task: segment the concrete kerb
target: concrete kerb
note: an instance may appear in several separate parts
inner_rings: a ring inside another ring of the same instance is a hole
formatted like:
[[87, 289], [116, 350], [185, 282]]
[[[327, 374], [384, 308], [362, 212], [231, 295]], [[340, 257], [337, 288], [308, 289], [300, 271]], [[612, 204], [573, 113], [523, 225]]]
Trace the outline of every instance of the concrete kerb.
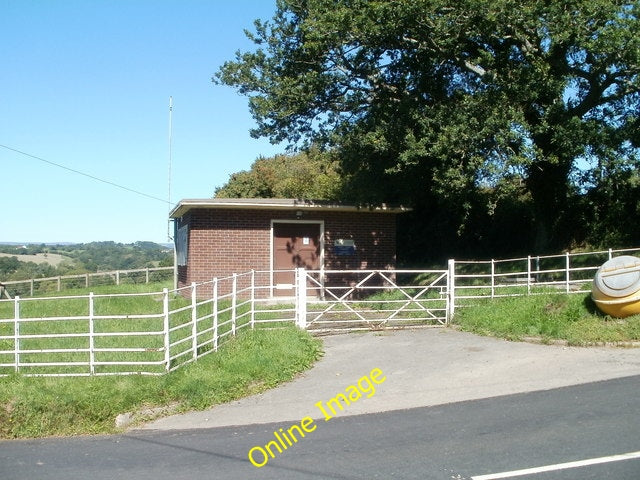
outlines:
[[376, 367], [388, 377], [371, 398], [362, 398], [338, 414], [354, 415], [436, 405], [567, 386], [640, 374], [640, 349], [627, 349], [607, 347], [575, 347], [512, 342], [489, 337], [482, 337], [448, 328], [435, 329], [413, 329], [327, 336], [323, 338], [325, 355], [314, 367], [287, 384], [266, 392], [205, 410], [161, 418], [135, 428], [147, 430], [191, 429], [297, 421], [306, 416], [318, 419], [323, 417], [313, 404], [330, 399]]

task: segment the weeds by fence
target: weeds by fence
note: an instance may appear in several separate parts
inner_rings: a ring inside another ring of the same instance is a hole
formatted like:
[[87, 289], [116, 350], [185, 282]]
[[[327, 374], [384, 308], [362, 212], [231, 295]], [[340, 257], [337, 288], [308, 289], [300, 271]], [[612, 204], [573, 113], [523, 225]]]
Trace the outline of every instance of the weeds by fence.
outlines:
[[[591, 282], [596, 269], [609, 258], [617, 255], [637, 253], [639, 248], [596, 252], [486, 261], [449, 261], [447, 270], [341, 271], [306, 271], [298, 268], [292, 297], [283, 302], [274, 299], [273, 272], [246, 272], [174, 290], [165, 289], [152, 293], [100, 294], [23, 298], [19, 294], [12, 299], [0, 300], [0, 375], [19, 373], [27, 375], [111, 375], [134, 374], [161, 375], [218, 349], [219, 345], [245, 328], [272, 327], [295, 322], [299, 327], [319, 330], [400, 328], [408, 326], [447, 325], [457, 309], [476, 298], [535, 294], [549, 291], [578, 292]], [[149, 281], [150, 269], [144, 280]]]

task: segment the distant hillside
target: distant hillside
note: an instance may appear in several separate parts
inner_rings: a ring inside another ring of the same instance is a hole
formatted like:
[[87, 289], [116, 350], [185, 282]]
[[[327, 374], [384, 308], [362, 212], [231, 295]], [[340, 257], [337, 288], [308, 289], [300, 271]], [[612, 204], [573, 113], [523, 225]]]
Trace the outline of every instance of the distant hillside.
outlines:
[[5, 246], [22, 246], [35, 245], [58, 246], [65, 246], [78, 244], [74, 242], [8, 242], [0, 241], [0, 247]]
[[4, 253], [0, 253], [0, 258], [2, 257], [6, 258], [15, 257], [22, 262], [32, 262], [38, 264], [46, 264], [57, 267], [66, 261], [74, 264], [74, 260], [70, 257], [54, 253], [39, 253], [26, 255], [20, 254]]
[[171, 248], [151, 242], [138, 242], [131, 244], [124, 244], [106, 241], [81, 244], [64, 244], [52, 245], [43, 243], [38, 245], [0, 244], [0, 281], [20, 280], [80, 273], [90, 273], [100, 271], [120, 270], [173, 265], [173, 253]]

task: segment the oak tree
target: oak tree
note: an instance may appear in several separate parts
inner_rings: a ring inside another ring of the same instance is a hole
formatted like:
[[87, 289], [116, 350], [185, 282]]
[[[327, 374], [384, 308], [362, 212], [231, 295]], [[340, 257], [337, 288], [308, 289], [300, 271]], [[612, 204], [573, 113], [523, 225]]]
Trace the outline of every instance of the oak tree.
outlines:
[[636, 171], [639, 165], [640, 129], [640, 5], [637, 1], [599, 0], [461, 0], [454, 2], [442, 0], [278, 0], [275, 16], [269, 21], [257, 20], [248, 36], [256, 43], [253, 51], [241, 52], [221, 67], [214, 79], [247, 95], [256, 126], [251, 133], [300, 148], [313, 143], [338, 151], [345, 183], [344, 195], [358, 202], [401, 202], [418, 207], [446, 206], [458, 220], [458, 230], [466, 228], [479, 201], [489, 214], [514, 197], [530, 199], [536, 250], [554, 248], [567, 240], [562, 234], [570, 231], [580, 195], [599, 186], [592, 172], [604, 172], [612, 163]]

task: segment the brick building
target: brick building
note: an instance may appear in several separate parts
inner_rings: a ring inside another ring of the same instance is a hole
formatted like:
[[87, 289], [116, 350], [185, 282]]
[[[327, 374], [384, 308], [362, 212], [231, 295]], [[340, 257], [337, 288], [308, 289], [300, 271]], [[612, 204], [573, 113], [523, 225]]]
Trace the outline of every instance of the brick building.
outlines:
[[169, 215], [175, 222], [178, 287], [252, 270], [268, 272], [272, 296], [292, 294], [293, 269], [300, 267], [321, 272], [326, 270], [395, 269], [396, 249], [396, 215], [406, 209], [385, 207], [367, 208], [330, 203], [288, 199], [215, 199], [188, 199], [180, 201]]

